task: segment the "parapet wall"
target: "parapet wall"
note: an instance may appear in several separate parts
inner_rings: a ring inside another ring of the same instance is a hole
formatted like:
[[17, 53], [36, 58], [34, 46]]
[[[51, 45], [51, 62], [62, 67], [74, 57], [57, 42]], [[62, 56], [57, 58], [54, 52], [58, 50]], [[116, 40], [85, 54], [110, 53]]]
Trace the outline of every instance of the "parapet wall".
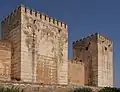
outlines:
[[54, 18], [50, 17], [47, 15], [43, 13], [41, 13], [38, 11], [32, 9], [28, 9], [30, 8], [23, 6], [25, 5], [21, 5], [23, 12], [31, 15], [37, 18], [38, 19], [48, 22], [51, 24], [53, 24], [53, 25], [67, 29], [68, 27], [66, 23], [65, 25], [65, 23], [58, 20]]
[[[15, 25], [14, 26], [16, 25], [17, 27], [18, 23], [18, 17], [19, 19], [19, 23], [20, 21], [21, 11], [21, 7], [20, 6], [17, 8], [6, 17], [5, 17], [1, 23], [2, 25], [2, 27], [6, 25], [10, 27], [12, 30], [14, 28], [11, 28], [11, 26]], [[16, 23], [15, 24], [15, 22], [16, 22]], [[14, 23], [14, 24], [13, 25], [13, 23]], [[8, 29], [8, 28], [7, 27], [7, 29]]]
[[21, 16], [21, 11], [23, 13], [30, 14], [32, 16], [37, 17], [35, 18], [40, 19], [44, 21], [49, 22], [49, 23], [62, 28], [68, 29], [68, 25], [63, 22], [51, 17], [50, 17], [47, 15], [43, 13], [41, 13], [38, 11], [32, 10], [34, 9], [29, 9], [29, 8], [23, 5], [19, 5], [21, 6], [17, 6], [19, 7], [17, 8], [11, 13], [1, 22], [2, 24], [2, 25], [7, 23], [8, 24], [9, 23], [9, 24], [10, 25], [13, 23], [10, 23], [9, 22], [11, 21], [12, 22], [14, 21], [12, 21], [11, 20], [12, 18], [12, 20], [15, 19], [17, 15]]
[[82, 43], [86, 41], [94, 40], [99, 41], [103, 41], [107, 43], [105, 44], [112, 44], [112, 40], [111, 40], [108, 38], [98, 33], [94, 33], [96, 34], [93, 34], [89, 36], [83, 38], [79, 40], [73, 42], [73, 46], [75, 46]]
[[[84, 62], [83, 64], [82, 60], [71, 60], [73, 61], [68, 61], [68, 78], [69, 82], [68, 80], [69, 84], [80, 85], [84, 86], [85, 82], [84, 84]], [[76, 75], [77, 73], [77, 77]]]

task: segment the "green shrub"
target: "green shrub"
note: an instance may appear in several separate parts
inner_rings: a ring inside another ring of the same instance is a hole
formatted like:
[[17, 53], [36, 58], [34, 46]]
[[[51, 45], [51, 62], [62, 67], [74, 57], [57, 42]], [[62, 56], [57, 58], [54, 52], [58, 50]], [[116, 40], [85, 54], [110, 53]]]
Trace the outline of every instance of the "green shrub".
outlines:
[[92, 92], [92, 89], [90, 88], [77, 88], [72, 91], [74, 92]]
[[98, 92], [120, 92], [120, 89], [118, 88], [112, 87], [114, 88], [109, 87], [105, 87]]
[[20, 89], [16, 87], [17, 88], [12, 87], [10, 88], [0, 87], [0, 92], [23, 92], [23, 90], [20, 91]]

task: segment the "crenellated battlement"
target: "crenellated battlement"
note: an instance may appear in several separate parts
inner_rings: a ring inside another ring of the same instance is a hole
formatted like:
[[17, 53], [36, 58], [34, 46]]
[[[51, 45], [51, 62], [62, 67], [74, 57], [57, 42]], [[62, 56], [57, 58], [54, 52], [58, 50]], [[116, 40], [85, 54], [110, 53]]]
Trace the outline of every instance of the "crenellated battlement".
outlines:
[[9, 14], [8, 15], [8, 16], [4, 18], [4, 20], [0, 23], [3, 24], [10, 24], [8, 25], [14, 24], [11, 22], [17, 21], [18, 17], [19, 15], [20, 17], [20, 14], [21, 6], [18, 6], [14, 11]]
[[16, 16], [21, 16], [21, 12], [32, 16], [38, 18], [36, 19], [40, 19], [44, 21], [48, 22], [52, 24], [63, 28], [68, 29], [68, 25], [63, 22], [51, 17], [50, 17], [47, 15], [43, 13], [40, 13], [40, 12], [33, 9], [31, 9], [27, 7], [23, 6], [25, 5], [21, 5], [19, 6], [11, 13], [5, 18], [4, 19], [4, 20], [0, 23], [5, 24], [7, 23], [11, 21], [11, 22], [14, 22], [10, 20], [12, 20], [16, 18]]
[[96, 33], [91, 35], [90, 35], [79, 40], [73, 42], [73, 45], [83, 42], [87, 41], [85, 40], [96, 39], [96, 37], [98, 33]]
[[108, 38], [100, 34], [97, 35], [98, 41], [99, 39], [102, 43], [105, 42], [107, 44], [112, 44], [112, 40], [111, 40]]
[[83, 38], [79, 40], [73, 42], [73, 45], [80, 44], [78, 43], [84, 42], [88, 40], [94, 39], [99, 40], [105, 42], [109, 44], [112, 44], [112, 40], [111, 40], [108, 38], [104, 36], [99, 33], [94, 33], [96, 34], [93, 34], [89, 36]]
[[22, 6], [22, 12], [26, 13], [27, 14], [37, 18], [38, 19], [42, 19], [40, 20], [46, 21], [57, 26], [67, 29], [68, 27], [68, 25], [63, 22], [60, 21], [54, 18], [50, 17], [47, 15], [43, 13], [40, 13], [40, 12], [29, 8], [22, 5], [21, 8]]

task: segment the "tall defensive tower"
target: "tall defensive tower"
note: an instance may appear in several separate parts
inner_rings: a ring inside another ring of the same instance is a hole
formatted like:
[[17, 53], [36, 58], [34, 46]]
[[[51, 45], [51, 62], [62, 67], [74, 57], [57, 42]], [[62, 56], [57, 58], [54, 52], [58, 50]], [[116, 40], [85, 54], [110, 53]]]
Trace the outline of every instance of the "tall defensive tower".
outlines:
[[85, 38], [78, 40], [80, 41], [73, 42], [73, 58], [79, 58], [84, 62], [85, 68], [85, 85], [94, 86], [100, 86], [102, 87], [107, 86], [111, 86], [112, 88], [113, 84], [113, 45], [112, 41], [105, 37], [97, 33], [94, 35], [92, 35]]
[[4, 34], [4, 38], [5, 40], [9, 40], [13, 42], [12, 61], [12, 78], [15, 79], [19, 80], [24, 81], [36, 82], [37, 81], [45, 83], [48, 81], [46, 80], [51, 80], [50, 83], [65, 84], [69, 83], [68, 82], [68, 34], [68, 26], [62, 22], [59, 21], [44, 14], [42, 14], [36, 11], [27, 8], [22, 5], [21, 5], [4, 20], [2, 22], [2, 27]]

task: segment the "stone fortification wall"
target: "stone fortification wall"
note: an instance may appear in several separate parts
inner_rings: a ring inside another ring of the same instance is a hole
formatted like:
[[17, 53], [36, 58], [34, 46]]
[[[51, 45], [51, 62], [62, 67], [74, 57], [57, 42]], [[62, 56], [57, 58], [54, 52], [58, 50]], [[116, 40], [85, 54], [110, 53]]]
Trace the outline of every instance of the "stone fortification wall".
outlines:
[[85, 83], [83, 82], [85, 81], [84, 74], [85, 76], [84, 67], [84, 63], [82, 61], [78, 60], [71, 60], [73, 61], [69, 61], [68, 64], [68, 80], [69, 84], [81, 85], [82, 87]]
[[11, 78], [11, 42], [4, 40], [0, 40], [0, 80], [10, 80]]

